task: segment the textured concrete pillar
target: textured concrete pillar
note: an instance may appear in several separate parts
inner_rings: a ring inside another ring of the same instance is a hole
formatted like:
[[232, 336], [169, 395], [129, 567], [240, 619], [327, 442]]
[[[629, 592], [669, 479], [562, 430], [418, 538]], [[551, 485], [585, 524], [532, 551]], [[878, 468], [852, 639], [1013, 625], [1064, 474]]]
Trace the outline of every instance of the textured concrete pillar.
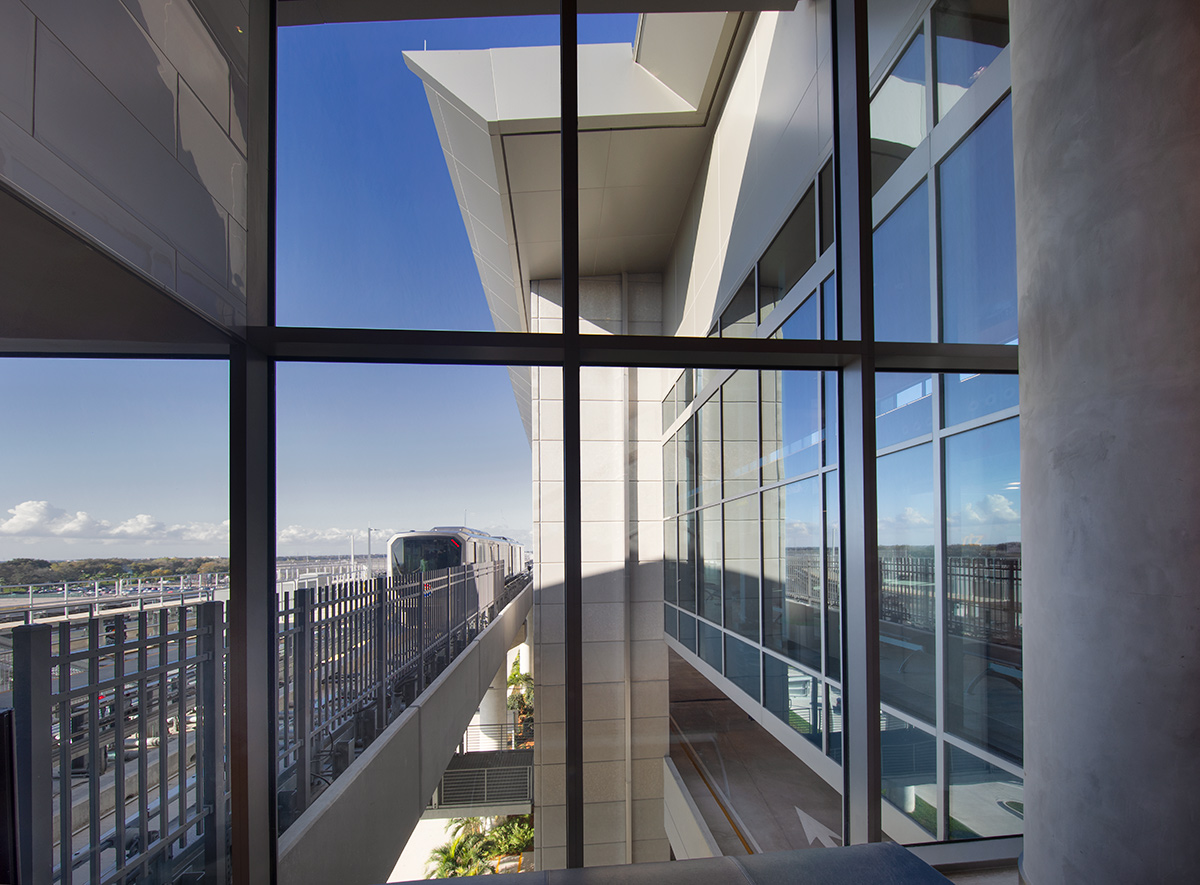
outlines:
[[1023, 537], [1024, 541], [1026, 782], [1024, 874], [1029, 883], [1192, 882], [1200, 866], [1200, 494], [1200, 64], [1200, 6], [1183, 0], [1136, 4], [1123, 0], [1012, 0], [1012, 57], [1020, 306]]

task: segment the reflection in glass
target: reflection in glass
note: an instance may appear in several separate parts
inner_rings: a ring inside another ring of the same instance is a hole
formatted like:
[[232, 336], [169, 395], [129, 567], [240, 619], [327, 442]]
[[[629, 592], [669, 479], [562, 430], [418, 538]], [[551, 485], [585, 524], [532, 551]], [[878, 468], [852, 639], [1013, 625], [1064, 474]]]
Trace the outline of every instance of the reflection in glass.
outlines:
[[949, 748], [948, 772], [949, 790], [949, 839], [965, 839], [1023, 834], [1023, 780], [951, 744]]
[[935, 521], [932, 445], [927, 443], [877, 459], [880, 590], [880, 700], [933, 723], [935, 717], [935, 650], [936, 616], [934, 600], [934, 544], [937, 531]]
[[932, 341], [928, 185], [924, 180], [873, 233], [874, 268], [875, 338], [881, 341], [914, 341], [927, 342]]
[[752, 272], [739, 288], [730, 303], [723, 312], [720, 319], [720, 336], [724, 338], [754, 338], [756, 333], [755, 288], [754, 275]]
[[870, 107], [872, 194], [876, 193], [926, 136], [926, 121], [924, 34], [919, 31], [874, 96]]
[[940, 0], [933, 9], [934, 61], [936, 74], [938, 118], [942, 118], [996, 58], [1009, 41], [1009, 17], [1007, 0]]
[[767, 709], [820, 749], [823, 743], [822, 728], [821, 681], [769, 655], [763, 655], [764, 696], [764, 705]]
[[723, 672], [722, 657], [722, 632], [716, 627], [703, 620], [697, 620], [697, 652], [699, 657], [719, 673]]
[[933, 429], [933, 381], [931, 375], [916, 373], [879, 373], [876, 377], [876, 446], [881, 449], [931, 433]]
[[700, 581], [699, 585], [698, 614], [720, 625], [722, 618], [722, 506], [718, 505], [700, 512], [701, 523], [700, 548], [702, 567], [699, 575]]
[[832, 274], [823, 281], [821, 288], [823, 339], [828, 340], [837, 340], [839, 336], [839, 329], [837, 297], [836, 274]]
[[664, 498], [664, 514], [669, 515], [678, 512], [678, 490], [676, 475], [678, 457], [676, 450], [676, 436], [672, 436], [663, 446], [663, 476]]
[[946, 513], [946, 713], [948, 730], [1019, 763], [1022, 758], [1023, 675], [1022, 644], [1019, 419], [1014, 418], [945, 439]]
[[826, 440], [824, 450], [824, 465], [831, 466], [839, 463], [839, 435], [838, 388], [839, 376], [837, 372], [828, 371], [823, 373], [824, 396], [823, 411]]
[[758, 377], [756, 371], [738, 370], [724, 383], [721, 390], [724, 475], [724, 496], [729, 497], [752, 491], [758, 487], [759, 450], [758, 437]]
[[678, 604], [682, 608], [692, 612], [696, 612], [696, 583], [698, 556], [697, 517], [696, 511], [692, 511], [680, 517], [680, 535], [679, 539], [680, 549], [678, 596]]
[[811, 186], [801, 199], [797, 207], [764, 253], [758, 264], [758, 317], [760, 324], [815, 262], [817, 239], [816, 197]]
[[696, 620], [693, 616], [680, 612], [678, 620], [678, 639], [681, 644], [690, 651], [695, 653], [697, 649], [696, 640]]
[[817, 340], [821, 337], [820, 308], [820, 301], [815, 290], [805, 300], [787, 319], [772, 337], [780, 339], [807, 340]]
[[678, 620], [679, 614], [677, 609], [673, 606], [664, 604], [664, 632], [669, 636], [678, 638]]
[[880, 732], [882, 788], [883, 798], [905, 814], [932, 835], [936, 837], [938, 806], [936, 783], [936, 741], [934, 736], [894, 716], [881, 712]]
[[677, 480], [680, 484], [680, 491], [683, 496], [681, 508], [694, 508], [698, 503], [698, 483], [697, 473], [698, 463], [696, 434], [697, 416], [693, 415], [681, 427], [677, 435], [677, 445], [678, 469]]
[[821, 435], [820, 388], [820, 373], [814, 370], [762, 371], [762, 414], [763, 482], [768, 483], [811, 472], [819, 467]]
[[679, 576], [678, 545], [679, 519], [667, 519], [664, 523], [664, 598], [667, 603], [678, 604], [678, 580]]
[[1007, 98], [939, 165], [939, 228], [941, 235], [941, 282], [943, 313], [943, 340], [950, 342], [1004, 344], [1017, 341], [1016, 225], [1011, 98]]
[[768, 490], [763, 495], [764, 612], [763, 641], [765, 646], [779, 652], [816, 671], [821, 669], [821, 544], [820, 479], [814, 478]]
[[835, 224], [834, 183], [832, 159], [825, 163], [819, 175], [820, 217], [820, 250], [821, 254], [831, 247], [835, 238]]
[[1019, 399], [1018, 375], [974, 374], [945, 374], [943, 378], [943, 427], [949, 427], [1018, 405]]
[[832, 678], [841, 680], [840, 591], [840, 489], [837, 471], [829, 471], [825, 476], [825, 569], [826, 613], [825, 626], [826, 648], [826, 675]]
[[759, 652], [748, 644], [726, 634], [724, 638], [725, 644], [725, 676], [756, 701], [760, 700]]
[[677, 416], [675, 399], [676, 393], [674, 386], [671, 389], [667, 394], [662, 403], [662, 427], [664, 431], [671, 427]]
[[695, 505], [704, 506], [715, 502], [721, 499], [721, 398], [718, 394], [711, 397], [698, 411], [699, 438], [697, 442], [700, 457], [698, 479], [700, 490], [699, 499]]
[[724, 576], [724, 624], [727, 629], [733, 630], [756, 642], [759, 638], [759, 502], [757, 494], [753, 494], [724, 504], [725, 525], [724, 530], [725, 567]]
[[827, 755], [840, 765], [842, 760], [842, 700], [840, 691], [832, 686], [828, 686], [828, 708], [829, 713], [827, 724], [829, 738], [828, 742]]

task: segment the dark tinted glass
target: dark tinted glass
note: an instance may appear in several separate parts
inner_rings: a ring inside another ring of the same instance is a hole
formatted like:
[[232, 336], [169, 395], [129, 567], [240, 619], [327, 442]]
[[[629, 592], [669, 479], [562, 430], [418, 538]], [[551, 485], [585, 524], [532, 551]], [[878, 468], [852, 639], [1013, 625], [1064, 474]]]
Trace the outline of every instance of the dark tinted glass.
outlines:
[[664, 601], [674, 604], [678, 602], [678, 578], [679, 572], [678, 559], [678, 519], [669, 519], [664, 522]]
[[697, 638], [698, 646], [698, 655], [719, 673], [723, 672], [722, 659], [722, 632], [716, 627], [702, 620], [697, 620], [697, 626], [698, 634]]
[[816, 201], [814, 190], [810, 187], [760, 260], [758, 282], [760, 323], [816, 261]]
[[754, 275], [752, 272], [739, 288], [731, 301], [722, 314], [720, 320], [720, 336], [728, 338], [754, 338], [756, 333], [755, 291]]
[[832, 160], [826, 162], [821, 171], [819, 177], [820, 211], [820, 250], [822, 254], [833, 245], [835, 237], [835, 224], [834, 185]]
[[723, 598], [722, 583], [722, 507], [719, 505], [700, 511], [700, 549], [702, 564], [699, 576], [698, 614], [719, 624], [722, 619]]
[[840, 765], [842, 760], [842, 700], [840, 691], [831, 685], [828, 689], [828, 710], [827, 727], [829, 738], [828, 742], [827, 755]]
[[696, 511], [692, 511], [680, 517], [679, 558], [679, 574], [678, 603], [681, 608], [694, 612], [696, 611], [696, 583], [698, 556], [697, 517]]
[[678, 610], [670, 605], [664, 605], [664, 632], [669, 636], [677, 638], [678, 634]]
[[764, 706], [793, 729], [819, 748], [823, 745], [822, 727], [821, 681], [768, 655], [764, 655]]
[[696, 620], [693, 616], [680, 612], [678, 620], [678, 640], [683, 646], [694, 653], [696, 652]]
[[932, 341], [928, 185], [923, 181], [875, 231], [873, 239], [874, 265], [875, 337], [881, 341]]
[[840, 505], [838, 471], [831, 471], [825, 474], [825, 566], [826, 606], [825, 634], [826, 640], [826, 674], [833, 679], [841, 680], [840, 592]]

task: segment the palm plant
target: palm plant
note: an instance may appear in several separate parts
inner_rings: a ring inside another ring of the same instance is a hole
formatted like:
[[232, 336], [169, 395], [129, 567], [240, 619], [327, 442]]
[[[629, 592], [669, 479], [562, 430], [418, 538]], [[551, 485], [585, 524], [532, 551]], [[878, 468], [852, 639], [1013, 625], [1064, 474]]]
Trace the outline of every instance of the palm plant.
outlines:
[[447, 843], [433, 849], [427, 862], [434, 867], [426, 878], [447, 878], [488, 874], [494, 872], [490, 863], [485, 838], [481, 833], [460, 832]]

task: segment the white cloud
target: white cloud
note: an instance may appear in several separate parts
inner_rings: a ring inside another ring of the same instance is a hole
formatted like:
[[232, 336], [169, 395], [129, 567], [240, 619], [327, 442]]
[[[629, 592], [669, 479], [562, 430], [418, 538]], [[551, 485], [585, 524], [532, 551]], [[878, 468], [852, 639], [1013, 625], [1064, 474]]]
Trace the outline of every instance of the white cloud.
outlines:
[[[1016, 523], [1020, 521], [1020, 514], [1009, 498], [1001, 494], [987, 494], [981, 501], [968, 504], [964, 507], [961, 516], [961, 523], [973, 525]], [[952, 517], [951, 522], [956, 522]]]
[[176, 524], [168, 524], [148, 514], [139, 514], [115, 524], [107, 520], [97, 519], [84, 511], [69, 512], [46, 501], [25, 501], [8, 510], [10, 517], [0, 522], [0, 535], [23, 538], [61, 538], [79, 540], [118, 541], [179, 541], [228, 543], [229, 525], [227, 520], [220, 523], [193, 522]]

